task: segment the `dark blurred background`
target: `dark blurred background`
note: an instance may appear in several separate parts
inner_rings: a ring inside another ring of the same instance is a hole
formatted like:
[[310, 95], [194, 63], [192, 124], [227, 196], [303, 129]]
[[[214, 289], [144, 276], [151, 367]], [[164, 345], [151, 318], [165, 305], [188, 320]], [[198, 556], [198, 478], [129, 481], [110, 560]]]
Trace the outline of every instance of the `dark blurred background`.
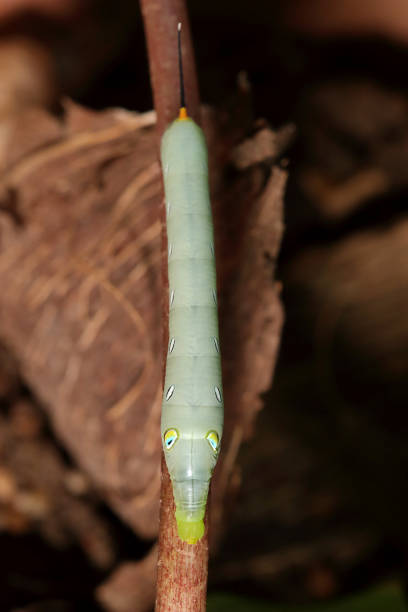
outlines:
[[[286, 317], [275, 380], [258, 419], [256, 433], [240, 454], [242, 491], [222, 546], [212, 561], [209, 589], [269, 600], [270, 610], [287, 609], [273, 606], [337, 600], [391, 583], [398, 586], [398, 599], [381, 604], [385, 612], [406, 609], [401, 599], [407, 573], [408, 369], [408, 78], [408, 4], [400, 0], [372, 0], [368, 2], [308, 0], [268, 1], [192, 0], [189, 4], [202, 101], [229, 113], [236, 103], [239, 78], [250, 83], [250, 108], [254, 119], [265, 118], [274, 129], [293, 123], [296, 135], [280, 161], [290, 168], [285, 204], [285, 234], [278, 265]], [[92, 592], [121, 561], [141, 558], [148, 548], [99, 499], [54, 436], [39, 405], [19, 377], [18, 367], [4, 348], [0, 365], [1, 430], [0, 435], [0, 610], [54, 611], [99, 609]], [[135, 0], [11, 0], [0, 4], [0, 121], [31, 99], [61, 117], [63, 95], [94, 111], [116, 106], [142, 112], [153, 108], [140, 10]], [[40, 464], [56, 483], [63, 479], [68, 489], [78, 491], [79, 501], [69, 506], [69, 521], [48, 518], [42, 494], [29, 490], [16, 501], [13, 471], [30, 480]], [[347, 606], [349, 610], [376, 610], [373, 597], [365, 607]]]

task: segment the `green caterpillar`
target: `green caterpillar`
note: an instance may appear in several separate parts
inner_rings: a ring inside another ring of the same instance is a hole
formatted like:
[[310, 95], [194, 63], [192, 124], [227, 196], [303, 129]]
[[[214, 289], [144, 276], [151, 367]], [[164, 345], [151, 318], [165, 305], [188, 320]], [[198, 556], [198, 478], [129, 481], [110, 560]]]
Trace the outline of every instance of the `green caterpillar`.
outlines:
[[164, 454], [172, 482], [179, 539], [194, 545], [204, 534], [204, 518], [210, 479], [218, 457], [223, 427], [223, 398], [218, 327], [216, 280], [212, 215], [209, 194], [207, 149], [202, 129], [187, 115], [182, 92], [182, 102], [179, 116], [164, 133], [161, 146], [161, 158], [163, 171], [167, 214], [169, 301], [169, 340], [162, 410], [161, 431]]

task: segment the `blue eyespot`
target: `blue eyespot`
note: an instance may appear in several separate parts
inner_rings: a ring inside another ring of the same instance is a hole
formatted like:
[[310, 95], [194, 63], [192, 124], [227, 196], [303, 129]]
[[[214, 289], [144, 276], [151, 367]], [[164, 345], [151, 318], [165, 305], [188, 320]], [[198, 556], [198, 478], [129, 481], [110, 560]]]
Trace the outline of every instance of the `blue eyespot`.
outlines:
[[179, 436], [178, 431], [175, 429], [168, 429], [164, 434], [163, 438], [164, 442], [165, 450], [170, 450], [177, 440]]
[[206, 438], [211, 447], [214, 452], [218, 452], [219, 446], [219, 437], [216, 431], [210, 431], [206, 436]]

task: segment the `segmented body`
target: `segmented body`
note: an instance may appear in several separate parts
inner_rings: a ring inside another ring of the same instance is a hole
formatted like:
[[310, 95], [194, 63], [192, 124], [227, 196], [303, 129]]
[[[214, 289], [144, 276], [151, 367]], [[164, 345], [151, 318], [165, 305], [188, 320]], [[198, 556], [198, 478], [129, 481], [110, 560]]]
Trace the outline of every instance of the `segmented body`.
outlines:
[[164, 451], [173, 486], [179, 537], [191, 544], [202, 537], [205, 528], [203, 523], [210, 479], [218, 456], [223, 424], [223, 400], [218, 325], [216, 280], [212, 215], [209, 196], [207, 150], [202, 130], [181, 109], [180, 117], [170, 125], [163, 137], [161, 150], [166, 202], [168, 249], [169, 304], [169, 341], [163, 399], [161, 428]]

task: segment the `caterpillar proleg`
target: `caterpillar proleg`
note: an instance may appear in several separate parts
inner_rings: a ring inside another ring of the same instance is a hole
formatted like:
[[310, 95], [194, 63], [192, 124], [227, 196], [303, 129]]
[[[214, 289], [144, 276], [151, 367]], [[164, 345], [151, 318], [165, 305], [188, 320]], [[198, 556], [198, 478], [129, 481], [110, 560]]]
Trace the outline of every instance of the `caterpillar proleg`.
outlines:
[[180, 47], [180, 23], [178, 29], [181, 105], [179, 116], [164, 133], [161, 145], [161, 153], [166, 203], [166, 221], [168, 241], [169, 315], [169, 340], [162, 408], [161, 433], [165, 458], [172, 482], [179, 538], [194, 545], [204, 534], [204, 519], [210, 479], [219, 454], [223, 423], [223, 400], [217, 312], [215, 260], [212, 215], [209, 194], [207, 150], [203, 131], [187, 114], [184, 97]]

